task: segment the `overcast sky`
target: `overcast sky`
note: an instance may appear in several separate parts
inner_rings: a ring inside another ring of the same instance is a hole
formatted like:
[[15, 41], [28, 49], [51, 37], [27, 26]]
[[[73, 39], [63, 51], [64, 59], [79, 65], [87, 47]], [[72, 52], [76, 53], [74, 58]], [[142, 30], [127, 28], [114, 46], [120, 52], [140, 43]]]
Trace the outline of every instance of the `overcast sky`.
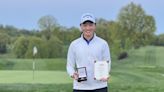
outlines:
[[79, 27], [80, 19], [81, 15], [86, 12], [88, 12], [92, 13], [98, 18], [103, 18], [107, 20], [116, 20], [117, 18], [118, 13], [122, 7], [128, 4], [132, 1], [136, 3], [141, 5], [147, 14], [154, 16], [154, 17], [156, 21], [157, 30], [156, 34], [164, 33], [164, 28], [163, 23], [164, 25], [164, 20], [162, 17], [164, 16], [164, 12], [163, 8], [164, 4], [164, 0], [0, 0], [0, 24], [7, 25], [12, 25], [18, 28], [22, 29], [22, 28], [31, 30], [32, 29], [38, 29], [37, 21], [43, 16], [47, 15], [51, 15], [55, 17], [60, 25], [68, 27], [74, 26]]

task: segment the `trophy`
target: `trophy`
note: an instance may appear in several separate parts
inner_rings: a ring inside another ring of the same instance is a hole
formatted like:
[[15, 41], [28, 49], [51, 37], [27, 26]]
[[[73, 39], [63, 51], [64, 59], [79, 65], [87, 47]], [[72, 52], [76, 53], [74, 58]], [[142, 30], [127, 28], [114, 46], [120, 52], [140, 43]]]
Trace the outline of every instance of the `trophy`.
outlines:
[[77, 68], [77, 70], [79, 77], [78, 75], [78, 80], [76, 81], [80, 82], [83, 81], [87, 81], [87, 74], [86, 67], [79, 67], [81, 68]]

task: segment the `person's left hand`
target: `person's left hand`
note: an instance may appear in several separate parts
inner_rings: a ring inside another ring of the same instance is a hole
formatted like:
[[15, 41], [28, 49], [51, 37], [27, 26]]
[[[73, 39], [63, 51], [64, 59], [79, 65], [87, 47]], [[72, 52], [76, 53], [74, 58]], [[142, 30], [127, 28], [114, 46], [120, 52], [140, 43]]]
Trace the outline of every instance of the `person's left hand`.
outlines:
[[107, 82], [109, 78], [109, 77], [105, 78], [101, 78], [100, 81]]

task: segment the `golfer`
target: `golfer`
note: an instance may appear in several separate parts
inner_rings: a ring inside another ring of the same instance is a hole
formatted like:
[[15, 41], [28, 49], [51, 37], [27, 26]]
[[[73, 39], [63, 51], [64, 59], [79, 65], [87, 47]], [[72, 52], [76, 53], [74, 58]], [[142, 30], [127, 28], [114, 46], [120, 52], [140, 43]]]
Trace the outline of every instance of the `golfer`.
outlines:
[[[68, 74], [72, 77], [74, 81], [73, 84], [73, 92], [108, 92], [108, 79], [110, 78], [103, 78], [99, 80], [95, 80], [94, 75], [94, 61], [96, 60], [101, 61], [105, 60], [109, 61], [109, 70], [110, 72], [111, 65], [111, 61], [109, 47], [107, 42], [101, 38], [97, 36], [95, 32], [96, 30], [96, 21], [94, 16], [90, 13], [84, 13], [81, 18], [80, 27], [82, 32], [81, 37], [80, 37], [72, 42], [69, 47], [67, 57], [67, 64], [66, 66]], [[87, 75], [87, 80], [79, 82], [78, 80], [79, 76], [77, 69], [81, 67], [85, 67]]]

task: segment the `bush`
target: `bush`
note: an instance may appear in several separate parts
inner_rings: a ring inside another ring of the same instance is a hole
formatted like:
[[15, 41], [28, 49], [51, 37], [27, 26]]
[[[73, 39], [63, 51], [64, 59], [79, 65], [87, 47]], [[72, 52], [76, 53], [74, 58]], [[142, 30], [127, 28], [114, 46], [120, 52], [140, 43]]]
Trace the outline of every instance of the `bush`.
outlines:
[[128, 53], [126, 52], [121, 52], [118, 57], [118, 60], [120, 60], [128, 57]]
[[7, 60], [3, 60], [1, 61], [0, 62], [0, 69], [8, 70], [13, 69], [13, 68], [15, 64], [14, 62]]

